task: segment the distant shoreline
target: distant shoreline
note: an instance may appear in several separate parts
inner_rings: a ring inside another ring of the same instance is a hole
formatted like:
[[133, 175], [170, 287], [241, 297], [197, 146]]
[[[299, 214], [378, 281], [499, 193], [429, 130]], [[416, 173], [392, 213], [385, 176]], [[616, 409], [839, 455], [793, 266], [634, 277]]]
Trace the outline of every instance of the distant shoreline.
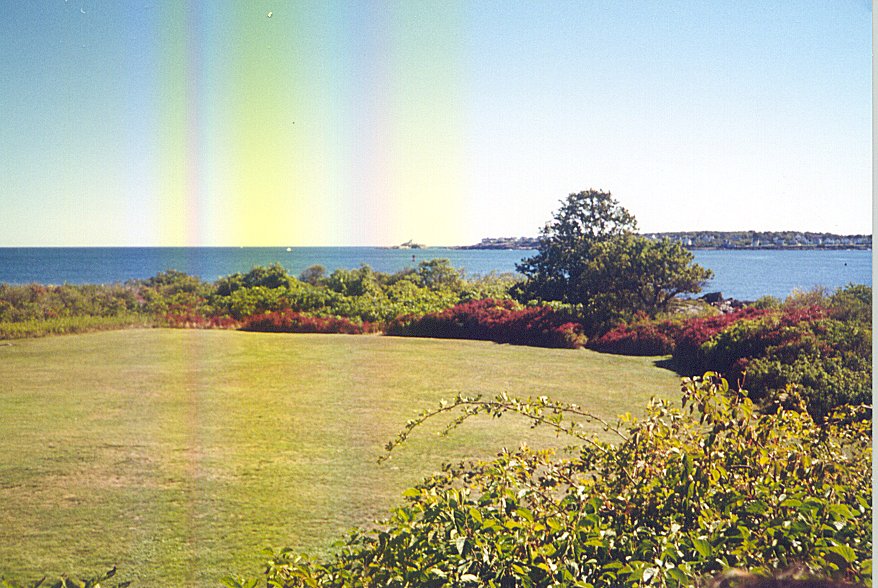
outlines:
[[[683, 232], [643, 233], [644, 237], [655, 240], [668, 239], [679, 243], [687, 249], [694, 250], [872, 250], [872, 235], [840, 235], [836, 234], [792, 231], [736, 231], [728, 232], [706, 231], [687, 231]], [[539, 248], [540, 238], [522, 237], [508, 237], [504, 238], [485, 238], [473, 245], [449, 247], [453, 249], [472, 250], [527, 250]]]
[[[787, 250], [791, 251], [814, 250], [840, 251], [863, 250], [872, 250], [872, 245], [841, 245], [837, 246], [817, 245], [787, 246], [684, 246], [687, 250], [710, 251], [757, 250]], [[466, 246], [426, 246], [420, 249], [441, 249], [464, 250], [520, 250], [525, 251], [537, 249], [536, 247], [515, 247], [481, 246], [477, 244]]]

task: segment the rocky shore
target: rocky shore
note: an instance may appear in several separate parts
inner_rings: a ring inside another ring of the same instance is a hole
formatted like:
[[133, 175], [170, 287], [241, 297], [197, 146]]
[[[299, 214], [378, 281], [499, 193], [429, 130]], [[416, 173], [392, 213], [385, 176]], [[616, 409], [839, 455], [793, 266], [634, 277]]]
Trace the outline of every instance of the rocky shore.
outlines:
[[721, 292], [710, 292], [699, 297], [698, 300], [701, 300], [714, 307], [724, 314], [730, 313], [752, 304], [752, 301], [743, 301], [732, 298], [724, 298]]

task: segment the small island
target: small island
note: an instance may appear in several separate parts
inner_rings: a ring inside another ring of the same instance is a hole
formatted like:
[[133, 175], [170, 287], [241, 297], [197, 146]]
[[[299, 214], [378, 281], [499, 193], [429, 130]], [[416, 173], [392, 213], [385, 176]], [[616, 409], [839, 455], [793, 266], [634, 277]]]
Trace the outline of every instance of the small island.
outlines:
[[520, 250], [528, 250], [538, 248], [539, 242], [539, 238], [523, 237], [504, 237], [500, 238], [484, 238], [478, 243], [473, 245], [454, 247], [456, 249], [468, 250], [487, 249]]
[[427, 245], [416, 243], [412, 240], [403, 243], [397, 246], [390, 247], [390, 249], [425, 249]]

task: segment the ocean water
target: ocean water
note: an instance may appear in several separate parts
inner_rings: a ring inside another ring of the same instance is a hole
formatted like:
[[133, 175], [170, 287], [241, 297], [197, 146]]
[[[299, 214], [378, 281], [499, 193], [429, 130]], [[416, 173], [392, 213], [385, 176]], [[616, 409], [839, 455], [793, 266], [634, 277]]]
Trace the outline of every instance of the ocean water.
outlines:
[[[176, 269], [212, 281], [235, 272], [246, 272], [254, 266], [279, 263], [295, 276], [311, 265], [321, 264], [330, 272], [340, 268], [355, 268], [366, 263], [379, 272], [393, 272], [415, 266], [421, 261], [444, 257], [471, 276], [515, 271], [515, 264], [534, 254], [533, 250], [464, 250], [437, 248], [406, 250], [366, 247], [299, 247], [288, 250], [284, 248], [0, 248], [0, 283], [82, 284], [87, 283], [107, 284], [150, 277], [169, 269]], [[727, 297], [750, 301], [766, 294], [784, 298], [795, 289], [808, 289], [818, 286], [833, 289], [851, 283], [872, 285], [872, 252], [856, 250], [830, 251], [818, 250], [705, 250], [694, 252], [696, 262], [714, 271], [715, 277], [705, 288], [705, 292], [720, 291]]]

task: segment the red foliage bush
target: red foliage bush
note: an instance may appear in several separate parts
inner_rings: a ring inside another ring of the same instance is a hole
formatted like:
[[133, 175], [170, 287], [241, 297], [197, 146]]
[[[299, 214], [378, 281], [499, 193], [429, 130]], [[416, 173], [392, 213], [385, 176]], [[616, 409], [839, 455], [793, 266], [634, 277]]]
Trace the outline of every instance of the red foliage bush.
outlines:
[[681, 330], [681, 325], [668, 321], [656, 323], [645, 322], [628, 325], [622, 324], [598, 337], [589, 341], [588, 348], [596, 351], [616, 354], [642, 356], [665, 355], [673, 353], [676, 345], [675, 340]]
[[676, 339], [673, 360], [681, 371], [695, 373], [706, 371], [700, 368], [703, 362], [701, 346], [711, 338], [738, 321], [746, 319], [753, 319], [774, 312], [768, 309], [760, 309], [752, 307], [746, 307], [730, 313], [702, 318], [696, 318], [685, 321], [682, 330]]
[[521, 307], [512, 300], [483, 299], [460, 304], [440, 312], [417, 317], [410, 316], [400, 317], [390, 322], [384, 332], [389, 335], [464, 339], [489, 340], [494, 342], [545, 347], [576, 348], [582, 347], [586, 340], [581, 324], [547, 306]]
[[802, 306], [777, 310], [745, 308], [733, 313], [705, 319], [694, 319], [686, 322], [686, 327], [676, 341], [674, 360], [680, 373], [701, 373], [707, 370], [719, 371], [732, 381], [740, 378], [750, 359], [761, 357], [770, 349], [786, 349], [789, 361], [793, 361], [800, 348], [822, 344], [813, 337], [822, 328], [819, 322], [827, 316], [827, 311], [820, 306]]
[[794, 326], [804, 322], [813, 322], [827, 317], [827, 310], [819, 306], [806, 306], [804, 307], [795, 307], [784, 310], [780, 323], [781, 326]]
[[320, 333], [361, 334], [373, 331], [371, 324], [365, 322], [361, 324], [355, 323], [345, 318], [311, 316], [285, 309], [281, 311], [271, 312], [253, 315], [244, 319], [241, 329], [245, 331], [297, 333]]

